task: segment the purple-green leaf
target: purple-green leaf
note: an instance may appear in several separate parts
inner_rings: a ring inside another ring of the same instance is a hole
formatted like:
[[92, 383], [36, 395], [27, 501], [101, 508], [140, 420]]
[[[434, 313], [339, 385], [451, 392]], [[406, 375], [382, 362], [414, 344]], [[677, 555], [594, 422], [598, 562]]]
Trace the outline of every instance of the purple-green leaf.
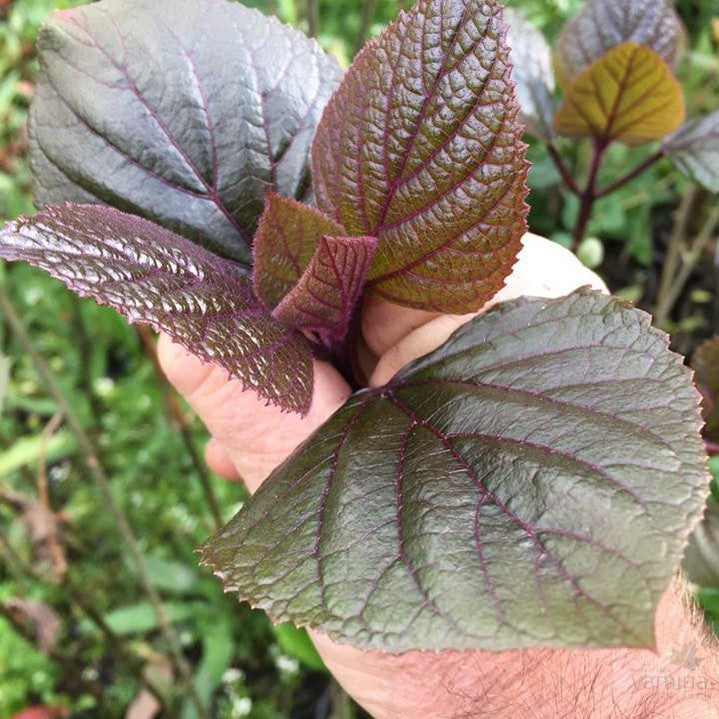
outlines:
[[582, 72], [616, 46], [630, 41], [650, 47], [671, 67], [677, 62], [683, 43], [683, 28], [679, 16], [667, 0], [586, 0], [582, 7], [563, 28], [555, 45], [555, 65], [560, 83], [564, 87]]
[[719, 193], [719, 110], [706, 116], [688, 121], [665, 143], [665, 152], [682, 172], [712, 192]]
[[267, 188], [289, 196], [305, 198], [310, 188], [308, 150], [324, 105], [341, 77], [340, 67], [306, 36], [239, 4], [222, 0], [106, 0], [54, 14], [41, 31], [38, 40], [41, 68], [30, 120], [32, 165], [36, 179], [36, 201], [41, 205], [65, 202], [100, 202], [151, 220], [204, 245], [219, 254], [250, 265], [250, 246]]
[[292, 289], [300, 279], [311, 260], [322, 237], [327, 236], [341, 236], [346, 233], [342, 226], [315, 208], [272, 192], [267, 192], [264, 211], [260, 219], [253, 247], [254, 258], [253, 273], [256, 293], [269, 308], [274, 308]]
[[286, 325], [315, 333], [326, 347], [339, 350], [345, 341], [355, 307], [363, 291], [364, 283], [376, 249], [376, 239], [369, 237], [335, 237], [325, 236], [320, 239], [313, 256], [298, 282], [273, 311], [273, 316]]
[[97, 205], [52, 206], [34, 215], [9, 223], [0, 232], [0, 259], [24, 260], [46, 271], [82, 296], [89, 296], [120, 311], [132, 322], [148, 323], [156, 329], [167, 333], [201, 359], [215, 362], [267, 400], [288, 410], [304, 413], [308, 410], [312, 395], [312, 358], [308, 343], [300, 334], [287, 329], [273, 318], [254, 295], [250, 278], [234, 263], [218, 257], [188, 240], [150, 222], [114, 209]]
[[505, 10], [505, 19], [508, 25], [507, 41], [511, 49], [510, 59], [513, 66], [512, 77], [516, 85], [516, 94], [520, 109], [519, 118], [526, 126], [528, 132], [543, 140], [549, 140], [554, 136], [553, 121], [554, 114], [553, 101], [555, 82], [551, 49], [543, 34], [517, 10], [509, 8]]
[[387, 386], [358, 393], [286, 461], [223, 530], [203, 547], [203, 560], [214, 568], [228, 589], [268, 612], [271, 618], [310, 626], [341, 642], [384, 650], [602, 646], [652, 646], [654, 608], [673, 577], [689, 533], [700, 516], [708, 491], [697, 394], [681, 358], [668, 350], [668, 337], [650, 326], [650, 317], [619, 300], [584, 290], [558, 300], [522, 299], [501, 305], [459, 329], [443, 347], [403, 369]]
[[378, 246], [368, 283], [368, 290], [390, 301], [427, 310], [465, 312], [478, 308], [502, 286], [514, 263], [526, 225], [525, 184], [527, 168], [515, 101], [501, 6], [493, 0], [418, 0], [410, 12], [404, 13], [360, 53], [325, 110], [312, 149], [313, 183], [318, 207], [341, 223], [350, 234], [378, 237]]

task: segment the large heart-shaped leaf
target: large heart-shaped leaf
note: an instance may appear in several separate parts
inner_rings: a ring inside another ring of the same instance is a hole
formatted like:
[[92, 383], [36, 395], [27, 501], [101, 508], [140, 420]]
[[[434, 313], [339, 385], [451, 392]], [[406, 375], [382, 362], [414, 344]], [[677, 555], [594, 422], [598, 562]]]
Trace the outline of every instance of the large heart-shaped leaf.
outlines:
[[360, 53], [324, 112], [312, 150], [313, 178], [317, 204], [353, 234], [378, 237], [378, 247], [368, 284], [369, 290], [391, 301], [428, 310], [466, 312], [479, 307], [502, 286], [514, 263], [525, 227], [526, 166], [508, 55], [501, 7], [493, 0], [418, 0], [410, 12], [404, 13]]
[[580, 74], [567, 89], [564, 100], [555, 117], [555, 128], [562, 135], [578, 138], [591, 137], [605, 142], [617, 140], [630, 144], [637, 144], [664, 137], [681, 125], [685, 115], [682, 88], [659, 55], [648, 47], [630, 42], [616, 47]]
[[680, 18], [667, 0], [587, 0], [562, 30], [555, 45], [555, 63], [560, 81], [563, 87], [614, 47], [629, 41], [648, 46], [673, 67], [680, 53], [683, 37], [683, 30]]
[[40, 32], [38, 43], [41, 65], [36, 97], [31, 110], [31, 155], [36, 182], [36, 200], [41, 205], [63, 202], [101, 202], [147, 218], [203, 244], [219, 254], [250, 264], [250, 241], [262, 210], [265, 187], [290, 196], [305, 197], [310, 186], [308, 150], [324, 105], [340, 78], [339, 66], [304, 35], [239, 4], [218, 0], [103, 0], [97, 3], [56, 13]]
[[254, 295], [249, 277], [241, 273], [236, 263], [218, 257], [186, 239], [143, 219], [100, 205], [49, 206], [46, 210], [10, 223], [0, 231], [0, 259], [27, 261], [45, 270], [82, 296], [89, 296], [120, 311], [133, 322], [143, 322], [167, 333], [198, 357], [218, 364], [271, 402], [291, 411], [307, 412], [312, 396], [312, 360], [309, 346], [303, 336], [289, 330], [272, 318]]
[[668, 155], [682, 172], [712, 192], [719, 193], [719, 110], [704, 117], [688, 121], [666, 142], [665, 149]]
[[511, 50], [510, 58], [513, 66], [512, 77], [516, 84], [516, 94], [520, 109], [520, 119], [526, 126], [529, 132], [540, 139], [549, 140], [554, 135], [553, 122], [553, 97], [555, 89], [555, 78], [553, 69], [551, 48], [542, 33], [517, 10], [505, 9], [505, 19], [509, 27], [507, 36], [507, 40]]
[[289, 619], [354, 645], [391, 650], [458, 648], [501, 649], [532, 646], [651, 645], [653, 612], [675, 569], [693, 524], [698, 520], [708, 491], [697, 394], [679, 356], [668, 351], [668, 337], [650, 326], [649, 316], [616, 299], [584, 290], [559, 300], [524, 299], [503, 304], [459, 329], [444, 346], [405, 368], [385, 387], [358, 393], [282, 465], [217, 537], [203, 547], [203, 561], [212, 565], [227, 587], [279, 620]]

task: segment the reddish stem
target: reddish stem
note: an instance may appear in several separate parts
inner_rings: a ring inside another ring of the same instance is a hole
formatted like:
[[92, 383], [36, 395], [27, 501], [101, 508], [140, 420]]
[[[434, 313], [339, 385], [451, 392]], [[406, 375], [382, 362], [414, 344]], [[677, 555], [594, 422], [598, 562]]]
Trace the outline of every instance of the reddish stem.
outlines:
[[595, 202], [598, 197], [597, 186], [598, 175], [604, 158], [605, 153], [610, 143], [607, 139], [602, 138], [594, 140], [594, 151], [591, 165], [589, 171], [586, 185], [580, 194], [581, 205], [575, 226], [572, 235], [572, 248], [575, 253], [586, 233], [588, 223], [591, 217], [592, 210]]

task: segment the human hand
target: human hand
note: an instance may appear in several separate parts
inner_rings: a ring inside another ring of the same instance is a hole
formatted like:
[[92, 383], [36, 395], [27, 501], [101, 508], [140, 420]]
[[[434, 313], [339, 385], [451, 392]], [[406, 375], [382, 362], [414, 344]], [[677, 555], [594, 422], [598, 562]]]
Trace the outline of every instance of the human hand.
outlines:
[[[628, 717], [666, 719], [719, 719], [719, 689], [712, 677], [719, 677], [719, 670], [707, 639], [674, 587], [663, 597], [656, 615], [657, 651], [634, 649], [534, 649], [499, 652], [479, 651], [410, 652], [400, 655], [364, 651], [332, 642], [328, 637], [312, 632], [313, 640], [328, 667], [347, 691], [377, 719], [440, 719], [523, 716], [543, 719]], [[163, 336], [157, 350], [167, 376], [205, 422], [212, 436], [205, 453], [212, 470], [229, 479], [243, 479], [251, 492], [348, 398], [351, 390], [333, 366], [315, 361], [315, 393], [310, 411], [304, 419], [267, 405], [217, 367], [202, 363]], [[401, 308], [370, 299], [363, 311], [363, 365], [372, 386], [383, 385], [401, 366], [441, 345], [457, 327], [472, 316], [439, 315]], [[542, 238], [527, 234], [519, 260], [505, 286], [486, 307], [521, 295], [560, 297], [585, 284], [606, 292], [604, 284], [569, 252]], [[672, 654], [694, 645], [705, 662], [693, 671], [670, 659]]]

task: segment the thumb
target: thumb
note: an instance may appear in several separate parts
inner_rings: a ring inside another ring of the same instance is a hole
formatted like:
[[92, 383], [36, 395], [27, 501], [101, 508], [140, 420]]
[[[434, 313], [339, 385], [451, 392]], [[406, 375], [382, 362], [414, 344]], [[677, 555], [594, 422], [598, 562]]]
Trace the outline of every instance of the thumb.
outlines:
[[158, 344], [158, 360], [169, 381], [189, 403], [215, 439], [207, 451], [218, 460], [212, 464], [224, 463], [225, 473], [230, 473], [225, 459], [230, 460], [250, 491], [255, 491], [274, 469], [291, 454], [293, 450], [343, 404], [350, 394], [350, 388], [336, 370], [327, 363], [314, 361], [314, 392], [312, 404], [306, 417], [286, 412], [275, 406], [269, 405], [253, 391], [243, 389], [241, 382], [229, 378], [226, 371], [210, 363], [203, 362], [172, 341], [165, 335], [161, 335]]

